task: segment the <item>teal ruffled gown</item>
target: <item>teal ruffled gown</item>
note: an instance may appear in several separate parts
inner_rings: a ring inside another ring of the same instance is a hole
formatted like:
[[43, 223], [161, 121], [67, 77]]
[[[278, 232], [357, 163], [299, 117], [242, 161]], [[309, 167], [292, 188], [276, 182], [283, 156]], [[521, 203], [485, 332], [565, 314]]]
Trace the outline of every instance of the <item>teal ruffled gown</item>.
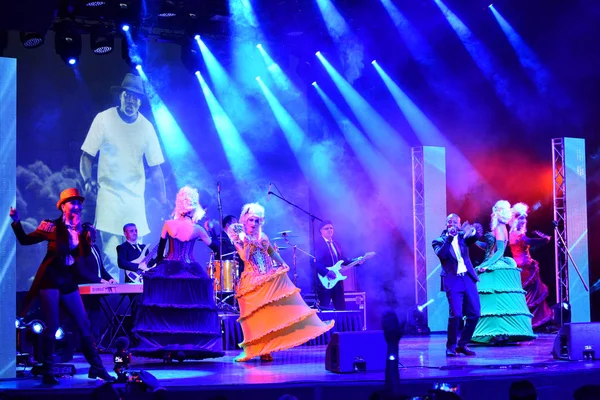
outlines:
[[506, 246], [506, 242], [497, 242], [492, 233], [487, 233], [485, 237], [486, 249], [486, 256], [484, 262], [491, 261], [486, 271], [479, 274], [478, 290], [481, 304], [481, 315], [472, 339], [473, 342], [485, 344], [504, 344], [532, 340], [537, 338], [532, 329], [532, 316], [526, 302], [525, 292], [522, 287], [520, 270], [512, 258], [503, 256]]

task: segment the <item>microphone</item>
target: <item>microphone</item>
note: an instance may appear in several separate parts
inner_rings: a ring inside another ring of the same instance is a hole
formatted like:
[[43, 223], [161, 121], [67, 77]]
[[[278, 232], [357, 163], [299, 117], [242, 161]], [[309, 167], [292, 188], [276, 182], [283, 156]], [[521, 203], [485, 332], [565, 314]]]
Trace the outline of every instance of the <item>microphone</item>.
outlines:
[[267, 204], [268, 203], [270, 198], [271, 193], [272, 183], [269, 183], [266, 199]]

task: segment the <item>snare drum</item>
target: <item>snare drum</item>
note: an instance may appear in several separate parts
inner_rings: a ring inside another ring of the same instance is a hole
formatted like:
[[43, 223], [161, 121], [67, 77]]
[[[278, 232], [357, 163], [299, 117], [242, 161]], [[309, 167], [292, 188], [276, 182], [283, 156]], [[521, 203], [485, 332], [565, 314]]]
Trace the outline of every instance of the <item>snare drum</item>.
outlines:
[[221, 263], [218, 259], [213, 262], [213, 269], [209, 263], [208, 270], [208, 275], [214, 278], [214, 288], [215, 292], [234, 292], [234, 286], [237, 282], [238, 279], [239, 269], [237, 260], [223, 260], [223, 279], [224, 283], [222, 289], [219, 283], [221, 276]]

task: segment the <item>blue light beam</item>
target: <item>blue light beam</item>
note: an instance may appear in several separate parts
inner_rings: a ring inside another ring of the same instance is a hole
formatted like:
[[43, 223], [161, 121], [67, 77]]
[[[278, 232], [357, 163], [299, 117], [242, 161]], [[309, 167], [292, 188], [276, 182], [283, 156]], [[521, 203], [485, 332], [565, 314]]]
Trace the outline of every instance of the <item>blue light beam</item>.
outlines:
[[445, 147], [448, 154], [453, 161], [453, 170], [461, 172], [461, 179], [459, 184], [450, 185], [449, 189], [456, 195], [464, 192], [474, 183], [481, 181], [481, 177], [473, 166], [463, 155], [439, 130], [433, 123], [406, 94], [390, 77], [376, 61], [373, 65], [410, 125], [417, 136], [421, 144], [427, 146], [438, 146]]
[[146, 89], [148, 98], [157, 128], [159, 136], [164, 147], [166, 155], [172, 167], [178, 186], [180, 187], [186, 184], [192, 184], [199, 187], [205, 186], [213, 183], [213, 179], [206, 169], [167, 107], [162, 100], [150, 82], [143, 68], [139, 68], [139, 73], [146, 85]]
[[304, 131], [283, 106], [272, 92], [258, 76], [256, 79], [291, 149], [295, 156], [304, 175], [311, 184], [316, 186], [315, 195], [322, 206], [329, 206], [332, 198], [339, 198], [343, 192], [344, 198], [344, 207], [357, 213], [360, 209], [356, 200], [349, 186], [340, 178], [341, 174], [338, 170], [338, 164], [331, 159], [331, 151], [329, 142], [312, 143]]
[[336, 86], [369, 137], [390, 162], [401, 162], [408, 157], [410, 153], [407, 145], [399, 135], [373, 108], [334, 68], [321, 53], [317, 53], [317, 56], [324, 66], [329, 75], [331, 76]]
[[360, 76], [364, 67], [364, 47], [357, 37], [353, 34], [345, 20], [331, 0], [316, 0], [329, 34], [333, 40], [343, 60], [343, 63], [346, 67], [344, 74], [347, 80], [352, 83]]
[[253, 154], [228, 116], [200, 73], [196, 71], [196, 76], [201, 87], [209, 108], [215, 126], [224, 150], [228, 162], [231, 167], [234, 177], [238, 183], [254, 179], [259, 173], [259, 169], [258, 164]]
[[525, 42], [521, 37], [502, 16], [492, 4], [489, 7], [501, 28], [518, 57], [520, 63], [536, 87], [539, 93], [543, 94], [547, 94], [549, 88], [550, 78], [550, 73], [543, 65], [531, 48]]

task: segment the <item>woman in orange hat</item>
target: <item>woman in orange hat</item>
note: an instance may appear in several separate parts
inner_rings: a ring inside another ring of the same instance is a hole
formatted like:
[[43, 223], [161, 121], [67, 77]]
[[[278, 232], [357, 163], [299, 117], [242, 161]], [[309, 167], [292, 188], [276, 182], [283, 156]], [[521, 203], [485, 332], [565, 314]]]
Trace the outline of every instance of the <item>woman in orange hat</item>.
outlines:
[[56, 220], [43, 220], [35, 231], [28, 234], [23, 230], [17, 210], [11, 207], [9, 215], [13, 221], [11, 225], [20, 244], [25, 245], [33, 245], [44, 241], [48, 242], [46, 254], [38, 270], [20, 313], [23, 317], [34, 300], [39, 296], [45, 327], [43, 333], [43, 383], [53, 385], [60, 383], [52, 373], [55, 335], [59, 327], [59, 306], [62, 305], [76, 324], [81, 336], [82, 350], [86, 359], [91, 366], [88, 376], [93, 379], [98, 377], [108, 381], [116, 380], [104, 368], [91, 333], [90, 323], [82, 302], [76, 281], [76, 260], [78, 255], [82, 254], [87, 243], [82, 236], [81, 220], [82, 204], [85, 199], [75, 187], [62, 191], [56, 208], [63, 213]]

